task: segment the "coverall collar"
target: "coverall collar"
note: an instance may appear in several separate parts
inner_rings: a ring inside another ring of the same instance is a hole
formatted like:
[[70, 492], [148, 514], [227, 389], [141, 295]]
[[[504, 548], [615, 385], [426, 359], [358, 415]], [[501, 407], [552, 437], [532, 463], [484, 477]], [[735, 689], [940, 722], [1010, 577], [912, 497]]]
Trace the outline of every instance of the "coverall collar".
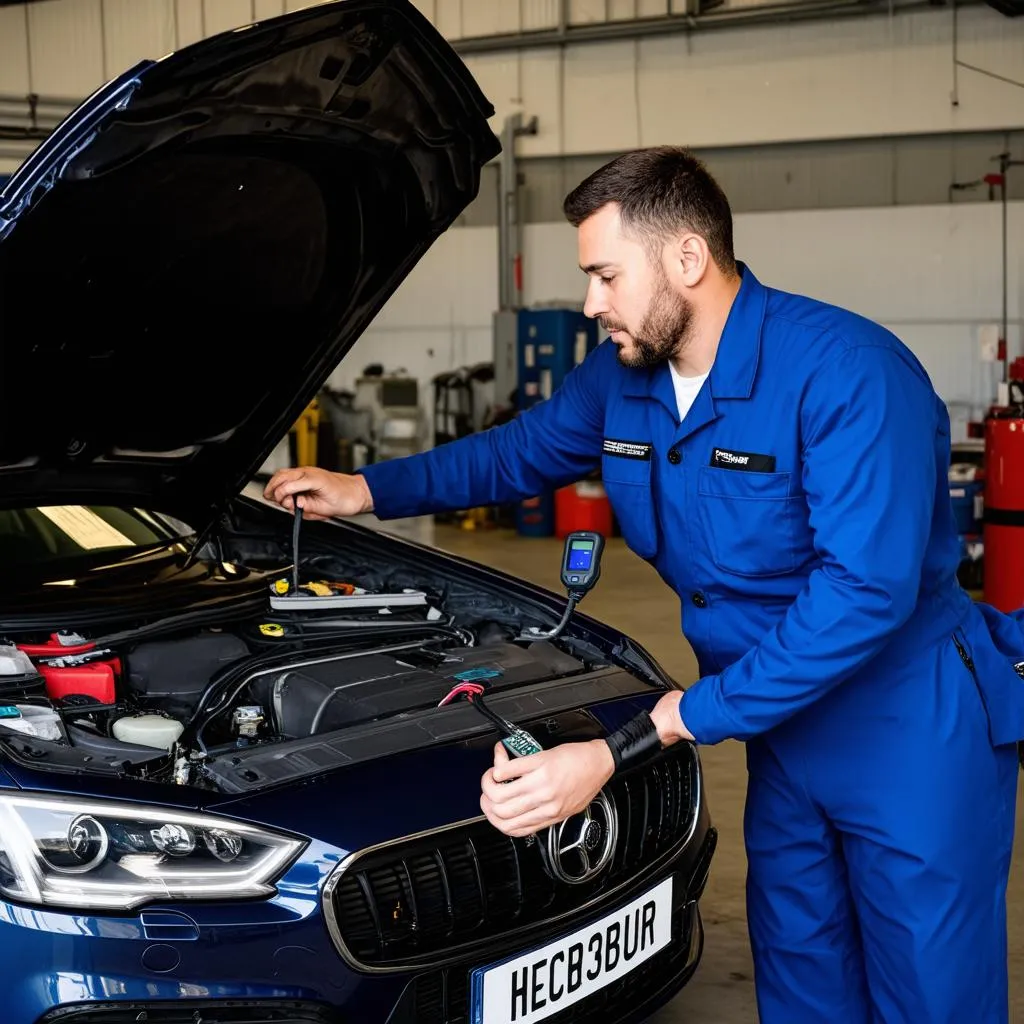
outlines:
[[[709, 377], [709, 387], [702, 389], [689, 420], [706, 422], [715, 417], [712, 399], [745, 399], [751, 397], [760, 355], [761, 337], [767, 302], [768, 291], [745, 264], [738, 261], [737, 265], [741, 278], [741, 285], [729, 313]], [[676, 414], [676, 400], [669, 367], [666, 363], [647, 370], [630, 372], [623, 393], [636, 397], [650, 397], [661, 401], [672, 414]]]

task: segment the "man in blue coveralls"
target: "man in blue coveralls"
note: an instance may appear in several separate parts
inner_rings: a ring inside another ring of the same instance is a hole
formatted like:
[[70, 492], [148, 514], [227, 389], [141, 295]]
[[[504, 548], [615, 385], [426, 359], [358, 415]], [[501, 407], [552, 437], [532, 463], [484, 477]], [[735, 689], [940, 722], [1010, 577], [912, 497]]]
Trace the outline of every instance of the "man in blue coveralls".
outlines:
[[[744, 740], [750, 773], [744, 832], [749, 860], [748, 909], [760, 1019], [768, 1024], [940, 1024], [1000, 1024], [1008, 1019], [1006, 890], [1013, 837], [1018, 740], [1024, 736], [1024, 686], [1013, 665], [1024, 658], [1024, 637], [1015, 619], [973, 602], [957, 583], [958, 543], [947, 484], [950, 439], [947, 413], [915, 356], [887, 330], [850, 312], [766, 287], [734, 256], [730, 204], [703, 166], [684, 150], [660, 148], [626, 154], [598, 170], [566, 198], [565, 215], [578, 229], [579, 263], [589, 279], [585, 310], [611, 334], [547, 401], [508, 424], [419, 455], [373, 465], [352, 477], [304, 467], [276, 473], [265, 494], [290, 510], [297, 494], [312, 517], [374, 512], [384, 519], [509, 502], [573, 482], [599, 467], [629, 547], [654, 565], [682, 602], [682, 630], [697, 654], [701, 678], [684, 692], [666, 694], [651, 713], [661, 742]], [[482, 784], [481, 806], [493, 825], [510, 835], [530, 834], [584, 808], [615, 771], [607, 742], [567, 743], [510, 765], [500, 744]]]

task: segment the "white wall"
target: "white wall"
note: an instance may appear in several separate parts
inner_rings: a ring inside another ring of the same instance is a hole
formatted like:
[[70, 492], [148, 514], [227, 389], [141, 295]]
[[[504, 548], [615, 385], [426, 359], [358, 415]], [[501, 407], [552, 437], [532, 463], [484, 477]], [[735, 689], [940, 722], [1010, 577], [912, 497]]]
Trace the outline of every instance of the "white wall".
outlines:
[[[1024, 89], [961, 69], [958, 106], [952, 106], [952, 23], [949, 11], [926, 11], [895, 16], [775, 27], [760, 27], [668, 35], [638, 41], [579, 45], [567, 48], [467, 57], [467, 63], [496, 108], [495, 127], [516, 110], [539, 119], [539, 134], [520, 140], [523, 156], [601, 152], [668, 143], [683, 143], [698, 148], [881, 135], [999, 129], [1024, 125]], [[960, 14], [959, 59], [1024, 82], [1024, 25], [985, 9], [971, 9]]]
[[[539, 116], [539, 134], [520, 140], [523, 156], [598, 153], [667, 142], [682, 142], [698, 148], [798, 140], [1016, 128], [1024, 126], [1024, 89], [965, 70], [960, 71], [959, 104], [953, 107], [953, 21], [948, 8], [868, 18], [846, 18], [824, 22], [666, 34], [642, 40], [471, 56], [466, 61], [496, 108], [495, 127], [512, 111]], [[50, 0], [0, 8], [0, 93], [82, 96], [142, 57], [156, 57], [206, 35], [312, 4], [310, 0]], [[557, 24], [557, 0], [415, 0], [449, 38], [544, 28]], [[1008, 19], [981, 5], [960, 12], [959, 49], [960, 60], [1024, 82], [1024, 19]], [[607, 0], [612, 18], [664, 14], [667, 0]], [[604, 17], [605, 0], [571, 0], [572, 20], [582, 23]], [[747, 6], [759, 0], [727, 0], [727, 4]]]
[[[0, 7], [0, 96], [24, 96], [33, 92], [42, 96], [79, 100], [142, 59], [158, 59], [181, 47], [211, 35], [312, 5], [317, 0], [49, 0]], [[13, 171], [31, 149], [5, 142], [0, 153], [0, 174]]]
[[[736, 215], [736, 252], [766, 284], [840, 304], [882, 322], [900, 336], [922, 360], [944, 400], [983, 404], [993, 399], [997, 372], [977, 359], [979, 326], [1001, 321], [1001, 223], [998, 203]], [[441, 370], [491, 358], [491, 311], [497, 306], [496, 230], [488, 228], [454, 229], [438, 241], [331, 378], [335, 387], [349, 386], [366, 364], [382, 361], [387, 369], [405, 368], [423, 380], [425, 405], [430, 402], [427, 380]], [[574, 230], [566, 224], [546, 224], [525, 227], [524, 290], [526, 302], [582, 301], [585, 281], [577, 266]], [[1024, 202], [1010, 205], [1009, 313], [1011, 354], [1021, 353], [1024, 312]]]

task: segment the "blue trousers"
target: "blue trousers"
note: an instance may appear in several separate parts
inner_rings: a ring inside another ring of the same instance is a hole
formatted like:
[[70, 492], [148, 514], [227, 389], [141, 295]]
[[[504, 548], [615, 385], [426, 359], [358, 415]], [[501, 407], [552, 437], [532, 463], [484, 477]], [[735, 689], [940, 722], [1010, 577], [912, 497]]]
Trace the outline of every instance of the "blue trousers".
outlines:
[[1018, 767], [1016, 747], [990, 745], [986, 710], [974, 680], [950, 639], [909, 662], [842, 686], [779, 729], [747, 744], [749, 780], [745, 832], [749, 865], [746, 901], [761, 1024], [1003, 1024], [1009, 1021], [1005, 900], [1013, 839]]

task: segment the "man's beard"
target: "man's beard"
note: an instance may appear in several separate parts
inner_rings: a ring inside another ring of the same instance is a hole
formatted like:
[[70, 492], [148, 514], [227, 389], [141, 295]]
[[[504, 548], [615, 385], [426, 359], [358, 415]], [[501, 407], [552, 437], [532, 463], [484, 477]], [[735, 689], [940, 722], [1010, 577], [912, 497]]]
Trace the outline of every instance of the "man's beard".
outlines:
[[[664, 275], [639, 327], [635, 333], [629, 332], [634, 346], [629, 353], [620, 345], [617, 352], [618, 360], [622, 365], [633, 368], [648, 368], [656, 366], [678, 354], [687, 342], [694, 315], [693, 306], [689, 301], [673, 292]], [[600, 322], [604, 330], [617, 329], [626, 330], [625, 325], [615, 324], [601, 317]]]

